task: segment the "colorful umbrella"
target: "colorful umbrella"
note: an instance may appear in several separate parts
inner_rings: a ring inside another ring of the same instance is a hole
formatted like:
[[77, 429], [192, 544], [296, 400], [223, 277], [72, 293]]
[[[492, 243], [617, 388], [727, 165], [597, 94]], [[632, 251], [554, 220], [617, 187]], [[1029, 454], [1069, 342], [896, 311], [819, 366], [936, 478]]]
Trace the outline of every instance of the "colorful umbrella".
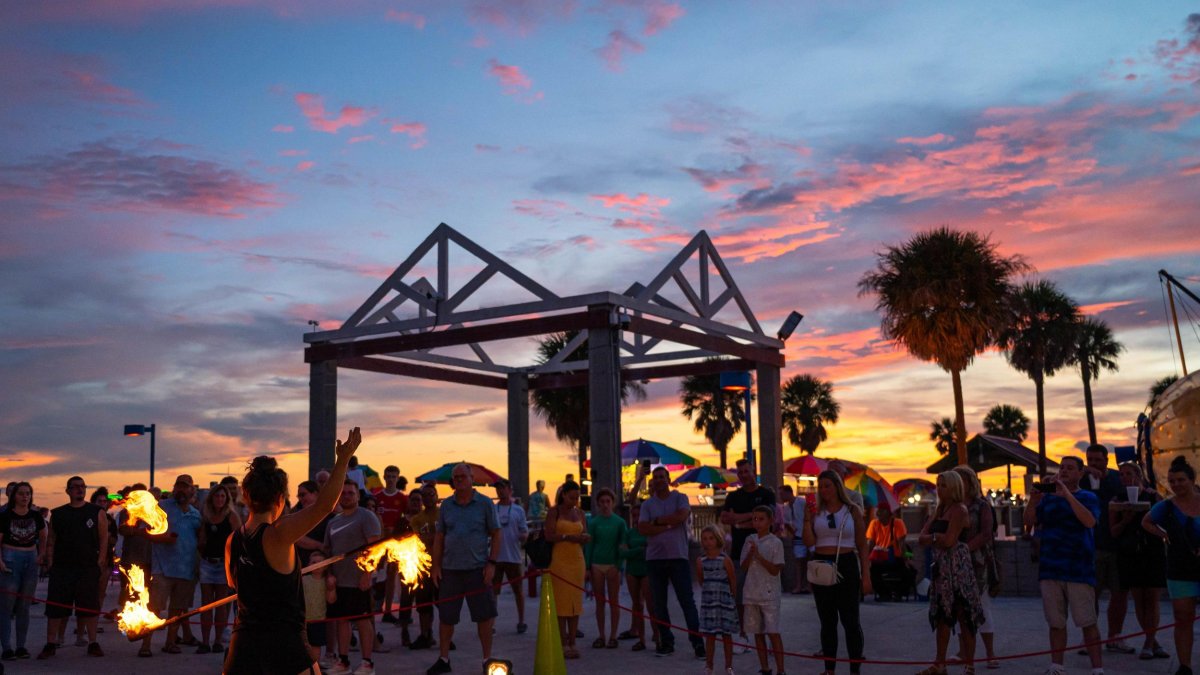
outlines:
[[902, 479], [893, 485], [893, 493], [899, 501], [903, 502], [908, 500], [912, 495], [936, 495], [936, 485], [930, 481], [918, 478]]
[[695, 483], [708, 486], [725, 486], [737, 482], [738, 478], [734, 472], [710, 466], [699, 466], [686, 470], [673, 480], [673, 485], [684, 483]]
[[380, 474], [368, 465], [359, 463], [358, 468], [363, 472], [365, 487], [368, 492], [381, 489], [385, 486]]
[[700, 462], [693, 457], [662, 443], [640, 439], [624, 442], [621, 446], [621, 456], [622, 464], [626, 465], [635, 463], [641, 460], [649, 459], [656, 464], [662, 464], [670, 470], [677, 470], [682, 468], [699, 466]]
[[845, 485], [847, 489], [856, 491], [863, 495], [864, 505], [868, 507], [875, 507], [886, 503], [893, 511], [899, 507], [899, 503], [892, 490], [892, 486], [875, 471], [868, 469], [846, 476]]
[[785, 461], [783, 468], [783, 473], [788, 475], [807, 476], [817, 476], [823, 471], [827, 469], [829, 460], [818, 458], [811, 454], [806, 453], [798, 457]]
[[[452, 471], [460, 462], [455, 461], [445, 464], [438, 468], [418, 476], [415, 480], [419, 483], [430, 481], [445, 484], [450, 484]], [[502, 478], [500, 475], [481, 465], [467, 462], [467, 465], [471, 468], [473, 485], [480, 486], [489, 486]]]

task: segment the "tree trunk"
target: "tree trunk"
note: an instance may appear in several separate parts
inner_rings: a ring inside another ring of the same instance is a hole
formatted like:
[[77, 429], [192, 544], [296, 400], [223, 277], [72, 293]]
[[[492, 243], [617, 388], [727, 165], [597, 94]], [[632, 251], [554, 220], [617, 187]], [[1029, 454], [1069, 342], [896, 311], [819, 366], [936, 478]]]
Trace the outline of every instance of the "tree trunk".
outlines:
[[1090, 444], [1097, 445], [1097, 437], [1092, 395], [1090, 384], [1091, 374], [1088, 366], [1086, 360], [1081, 360], [1080, 363], [1083, 380], [1084, 394], [1084, 398], [1088, 428]]
[[728, 468], [727, 459], [727, 447], [721, 447], [723, 448], [718, 448], [720, 468], [724, 469]]
[[968, 460], [966, 437], [964, 404], [960, 371], [951, 371], [955, 406], [955, 435], [958, 463], [967, 466]]
[[1037, 421], [1039, 461], [1039, 477], [1044, 480], [1046, 476], [1046, 451], [1045, 430], [1044, 407], [1044, 378], [1040, 375], [1036, 375], [1034, 379], [1036, 395]]

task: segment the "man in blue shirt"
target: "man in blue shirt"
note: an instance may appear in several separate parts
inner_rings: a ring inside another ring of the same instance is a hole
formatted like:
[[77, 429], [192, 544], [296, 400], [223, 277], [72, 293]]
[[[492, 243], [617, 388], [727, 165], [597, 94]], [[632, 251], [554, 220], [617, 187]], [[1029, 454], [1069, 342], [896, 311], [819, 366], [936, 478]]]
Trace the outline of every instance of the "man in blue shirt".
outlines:
[[[161, 501], [160, 506], [167, 515], [169, 536], [174, 540], [168, 543], [155, 543], [152, 558], [153, 579], [151, 596], [157, 603], [156, 611], [167, 610], [169, 616], [176, 616], [187, 611], [192, 603], [198, 576], [199, 551], [198, 546], [198, 534], [201, 523], [200, 512], [191, 505], [194, 486], [189, 475], [183, 474], [176, 479], [170, 500]], [[190, 645], [198, 644], [185, 623], [185, 639], [178, 641], [179, 623], [168, 626], [166, 643], [161, 650], [167, 653], [180, 653], [179, 644]]]
[[428, 675], [437, 675], [450, 672], [449, 651], [456, 625], [459, 621], [465, 595], [472, 622], [476, 623], [484, 661], [490, 660], [494, 620], [497, 615], [496, 598], [491, 589], [502, 541], [496, 508], [490, 499], [478, 493], [472, 486], [472, 472], [469, 465], [461, 463], [452, 470], [451, 479], [454, 490], [452, 497], [441, 502], [437, 517], [431, 571], [432, 580], [439, 585], [439, 605], [439, 659], [426, 671]]
[[1068, 611], [1084, 635], [1094, 675], [1103, 674], [1095, 598], [1095, 543], [1093, 531], [1100, 517], [1099, 501], [1095, 494], [1079, 488], [1084, 472], [1083, 459], [1069, 455], [1061, 461], [1060, 471], [1051, 483], [1054, 487], [1054, 493], [1034, 492], [1025, 510], [1024, 519], [1027, 528], [1037, 528], [1040, 533], [1039, 580], [1044, 613], [1049, 629], [1049, 642], [1053, 652], [1047, 674], [1062, 673], [1064, 650], [1067, 640], [1066, 624]]
[[686, 496], [670, 489], [670, 478], [666, 468], [659, 466], [652, 471], [650, 483], [650, 497], [642, 503], [637, 530], [647, 538], [646, 563], [653, 604], [653, 618], [664, 623], [659, 626], [660, 641], [656, 656], [668, 656], [674, 652], [674, 635], [667, 625], [670, 621], [668, 606], [668, 586], [672, 587], [683, 613], [696, 658], [704, 658], [706, 654], [703, 640], [699, 634], [699, 618], [694, 598], [687, 531], [687, 523], [691, 510]]

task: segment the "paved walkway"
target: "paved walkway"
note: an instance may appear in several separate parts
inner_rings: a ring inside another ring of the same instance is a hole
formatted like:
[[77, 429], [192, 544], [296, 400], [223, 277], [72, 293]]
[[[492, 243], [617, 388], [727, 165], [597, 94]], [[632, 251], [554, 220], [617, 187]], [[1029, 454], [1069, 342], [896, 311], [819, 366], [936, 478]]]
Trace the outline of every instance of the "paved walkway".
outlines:
[[[155, 638], [153, 658], [136, 658], [137, 646], [127, 641], [111, 623], [104, 622], [100, 641], [107, 655], [102, 658], [87, 657], [83, 647], [64, 646], [53, 659], [4, 662], [8, 673], [220, 673], [221, 657], [214, 655], [196, 655], [187, 647], [184, 654], [172, 655], [161, 653], [162, 637]], [[879, 603], [869, 600], [862, 605], [863, 625], [867, 633], [867, 658], [914, 660], [932, 658], [934, 639], [927, 623], [925, 602]], [[656, 658], [651, 651], [630, 653], [630, 642], [622, 642], [619, 650], [594, 650], [590, 645], [597, 634], [590, 600], [580, 624], [586, 635], [579, 643], [582, 659], [567, 662], [569, 673], [583, 675], [626, 673], [703, 673], [703, 662], [694, 659], [682, 635], [677, 635], [678, 651], [668, 658]], [[995, 601], [996, 651], [1001, 655], [1044, 650], [1047, 644], [1039, 599], [1001, 598]], [[501, 599], [494, 655], [512, 660], [516, 674], [531, 673], [537, 636], [537, 601], [527, 598], [529, 633], [517, 635], [513, 597], [506, 589]], [[783, 601], [784, 648], [791, 653], [811, 654], [819, 649], [818, 621], [811, 596], [786, 596]], [[436, 651], [414, 652], [399, 646], [399, 628], [382, 624], [386, 644], [394, 644], [393, 652], [376, 655], [378, 674], [421, 674], [437, 657]], [[1111, 675], [1133, 675], [1174, 673], [1174, 660], [1141, 661], [1132, 656], [1105, 653], [1105, 671]], [[451, 654], [454, 672], [474, 675], [480, 671], [481, 656], [473, 625], [464, 623], [455, 639], [459, 649]], [[979, 674], [995, 672], [999, 675], [1042, 673], [1049, 658], [1041, 656], [1002, 662], [1001, 670], [989, 671], [979, 667]], [[35, 655], [46, 639], [42, 605], [34, 608], [28, 647]], [[786, 664], [791, 675], [818, 673], [822, 664], [816, 660], [789, 657]], [[735, 672], [744, 675], [758, 673], [755, 654], [735, 655]], [[864, 665], [863, 673], [916, 673], [920, 666]], [[1068, 673], [1091, 673], [1086, 657], [1070, 653], [1066, 659]], [[1169, 653], [1175, 651], [1169, 630], [1158, 637]], [[115, 606], [116, 586], [112, 586], [105, 607]], [[1170, 605], [1162, 603], [1163, 624], [1170, 621]], [[1138, 631], [1131, 611], [1125, 632]], [[46, 583], [42, 581], [37, 596], [44, 597]], [[1071, 641], [1079, 641], [1078, 631], [1071, 631]], [[848, 672], [847, 664], [839, 664], [839, 672]], [[358, 653], [352, 654], [352, 666], [357, 665]], [[627, 615], [621, 621], [622, 629], [628, 625]], [[960, 673], [962, 668], [951, 668], [950, 673]], [[672, 618], [682, 616], [675, 607]]]

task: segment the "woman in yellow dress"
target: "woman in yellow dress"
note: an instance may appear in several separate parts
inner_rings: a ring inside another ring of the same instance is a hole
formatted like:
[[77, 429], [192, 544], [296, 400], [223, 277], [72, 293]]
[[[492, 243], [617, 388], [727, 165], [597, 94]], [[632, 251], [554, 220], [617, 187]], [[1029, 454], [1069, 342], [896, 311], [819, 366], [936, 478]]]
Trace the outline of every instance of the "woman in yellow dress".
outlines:
[[561, 488], [554, 507], [549, 510], [545, 523], [545, 538], [554, 544], [550, 570], [561, 639], [566, 659], [577, 659], [580, 655], [575, 645], [579, 617], [582, 613], [583, 591], [586, 570], [583, 547], [590, 538], [586, 531], [586, 525], [583, 512], [578, 508], [581, 487], [573, 481], [568, 481]]

